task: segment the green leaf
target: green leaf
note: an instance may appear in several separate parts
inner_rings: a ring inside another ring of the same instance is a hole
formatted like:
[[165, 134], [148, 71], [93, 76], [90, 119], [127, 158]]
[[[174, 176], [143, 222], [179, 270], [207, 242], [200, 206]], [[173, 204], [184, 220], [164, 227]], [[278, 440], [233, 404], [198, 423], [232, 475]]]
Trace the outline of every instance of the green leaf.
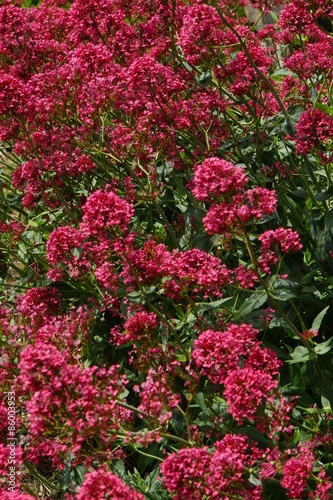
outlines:
[[327, 213], [325, 221], [325, 225], [328, 230], [332, 229], [333, 225], [333, 210], [331, 210]]
[[320, 327], [323, 319], [330, 306], [327, 306], [317, 315], [312, 324], [311, 329], [313, 331], [319, 330]]
[[270, 500], [287, 500], [287, 496], [286, 492], [279, 481], [275, 479], [268, 478], [263, 480], [262, 485], [263, 483], [263, 488], [264, 498]]
[[282, 125], [282, 129], [285, 133], [290, 135], [293, 136], [294, 134], [294, 130], [290, 119], [285, 119]]
[[127, 479], [126, 469], [124, 464], [121, 460], [117, 460], [113, 468], [113, 472], [117, 474], [120, 478], [124, 480], [126, 477]]
[[188, 64], [186, 60], [183, 60], [183, 64], [184, 66], [187, 70], [188, 71], [192, 73], [193, 71], [192, 67]]
[[101, 337], [97, 335], [96, 335], [92, 338], [97, 342], [102, 342], [104, 339]]
[[290, 364], [297, 363], [304, 363], [310, 359], [311, 351], [310, 351], [304, 346], [297, 346], [294, 351], [290, 354], [291, 360], [287, 360], [286, 362]]
[[2, 255], [0, 251], [0, 277], [1, 279], [5, 279], [7, 275], [8, 269], [8, 267], [4, 259], [1, 258]]
[[297, 76], [295, 73], [290, 70], [283, 68], [276, 71], [270, 75], [271, 78], [276, 81], [281, 81], [287, 76]]
[[250, 473], [249, 479], [249, 483], [253, 485], [254, 486], [259, 486], [261, 485], [261, 481], [258, 477], [258, 476], [252, 473], [251, 475]]
[[[318, 269], [313, 269], [315, 270], [311, 271], [303, 276], [300, 280], [300, 283], [303, 285], [310, 284], [308, 283], [313, 283], [313, 279], [318, 273]], [[306, 252], [307, 257], [308, 261], [308, 265], [310, 265], [311, 261], [311, 254], [309, 249], [307, 249]]]
[[159, 178], [160, 179], [164, 179], [168, 178], [174, 167], [174, 164], [168, 161], [163, 161], [163, 162], [156, 166], [156, 171]]
[[171, 421], [171, 425], [175, 431], [178, 436], [182, 437], [186, 428], [186, 422], [184, 417], [180, 411], [176, 411], [173, 416]]
[[11, 193], [9, 193], [6, 198], [6, 201], [8, 205], [12, 206], [16, 206], [20, 208], [22, 207], [21, 197], [17, 194]]
[[299, 283], [288, 280], [277, 279], [274, 284], [271, 290], [271, 295], [276, 299], [282, 301], [286, 301], [292, 298], [298, 297], [296, 292], [300, 289]]
[[59, 485], [63, 488], [61, 489], [67, 490], [70, 485], [72, 481], [71, 472], [71, 463], [69, 460], [65, 465], [65, 466], [59, 478]]
[[309, 388], [316, 393], [320, 397], [324, 396], [330, 403], [331, 407], [333, 404], [333, 388], [332, 381], [333, 359], [332, 353], [329, 353], [321, 357], [320, 362], [316, 359], [312, 360], [305, 364], [302, 368], [302, 374], [304, 381]]
[[28, 253], [27, 248], [23, 242], [19, 242], [18, 245], [19, 248], [23, 255], [27, 255]]
[[289, 116], [291, 121], [293, 125], [296, 125], [299, 120], [301, 116], [305, 111], [302, 106], [297, 106], [293, 111], [289, 112]]
[[82, 296], [89, 296], [91, 295], [91, 291], [87, 289], [86, 289], [77, 282], [75, 283], [78, 287], [75, 287], [73, 282], [73, 287], [70, 283], [62, 282], [53, 282], [48, 285], [51, 288], [56, 288], [63, 298], [69, 299], [72, 298], [82, 298]]
[[331, 350], [331, 345], [333, 341], [333, 337], [331, 338], [325, 342], [316, 345], [314, 349], [317, 355], [323, 355], [327, 353]]
[[331, 409], [330, 401], [326, 398], [323, 395], [321, 398], [321, 402], [323, 409]]
[[176, 359], [182, 363], [186, 362], [187, 359], [185, 355], [177, 352], [175, 356], [176, 356]]
[[315, 198], [316, 201], [325, 201], [331, 198], [333, 194], [333, 188], [330, 186], [327, 190], [323, 192], [316, 195]]
[[140, 292], [138, 292], [134, 291], [127, 294], [127, 297], [130, 302], [139, 304], [142, 303], [142, 296]]
[[73, 252], [73, 256], [79, 259], [80, 259], [83, 253], [83, 249], [78, 247], [79, 248], [74, 248]]
[[207, 311], [211, 311], [216, 309], [221, 305], [231, 300], [233, 300], [233, 297], [228, 297], [219, 300], [207, 303], [203, 302], [200, 302], [196, 303], [196, 307], [197, 311], [201, 313]]
[[200, 392], [196, 394], [194, 398], [195, 401], [202, 410], [206, 412], [207, 410], [207, 408], [204, 395], [202, 392]]
[[267, 300], [267, 296], [265, 291], [262, 291], [256, 290], [250, 297], [246, 299], [238, 311], [236, 312], [235, 317], [236, 319], [240, 319], [247, 316], [253, 311], [261, 307]]
[[86, 473], [86, 469], [84, 465], [79, 465], [74, 468], [73, 475], [74, 482], [80, 486], [83, 484], [85, 475]]
[[200, 87], [204, 89], [205, 88], [211, 83], [211, 76], [210, 72], [206, 72], [202, 74], [201, 74], [199, 78], [198, 79], [198, 83]]
[[289, 385], [283, 388], [282, 389], [282, 394], [285, 396], [291, 396], [298, 395], [301, 391], [302, 393], [302, 389], [297, 386]]
[[[157, 481], [157, 479], [159, 476], [159, 469], [157, 468], [153, 470], [153, 471], [149, 473], [145, 479], [145, 484], [147, 485], [148, 489], [148, 491], [153, 489], [153, 492], [155, 488], [154, 487]], [[156, 454], [156, 452], [154, 453], [149, 447], [148, 451], [152, 454]]]
[[291, 199], [296, 199], [297, 202], [299, 199], [304, 200], [308, 199], [308, 195], [303, 188], [297, 188], [297, 189], [289, 193]]
[[269, 14], [274, 24], [276, 24], [278, 20], [278, 17], [276, 13], [272, 10], [269, 13]]

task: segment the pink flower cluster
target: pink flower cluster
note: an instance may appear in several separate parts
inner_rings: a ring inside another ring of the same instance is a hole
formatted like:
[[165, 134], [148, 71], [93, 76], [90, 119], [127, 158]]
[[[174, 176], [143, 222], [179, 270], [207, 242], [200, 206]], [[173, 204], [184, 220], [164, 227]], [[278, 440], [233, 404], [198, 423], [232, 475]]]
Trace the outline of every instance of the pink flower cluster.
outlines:
[[308, 33], [312, 31], [314, 26], [313, 19], [310, 12], [307, 9], [304, 0], [293, 0], [286, 5], [280, 15], [278, 23], [280, 28], [283, 28], [290, 33]]
[[235, 166], [230, 162], [217, 158], [208, 158], [196, 168], [194, 178], [194, 187], [192, 191], [194, 195], [198, 200], [211, 202], [220, 201], [237, 193], [245, 186], [248, 180], [244, 168]]
[[[170, 252], [166, 246], [162, 244], [157, 244], [153, 241], [148, 241], [144, 244], [142, 249], [133, 249], [128, 256], [132, 265], [138, 272], [143, 282], [148, 283], [155, 283], [157, 278], [166, 278], [163, 282], [163, 287], [166, 294], [172, 297], [180, 296], [184, 293], [192, 291], [206, 295], [207, 294], [220, 295], [223, 287], [232, 280], [229, 276], [229, 272], [219, 259], [205, 252], [195, 248], [190, 250]], [[125, 265], [122, 274], [127, 282], [133, 282], [133, 278], [132, 273], [128, 265]]]
[[201, 5], [197, 4], [186, 8], [183, 17], [183, 23], [179, 33], [179, 39], [180, 45], [187, 59], [191, 64], [196, 65], [213, 59], [218, 56], [218, 46], [225, 45], [228, 40], [228, 33], [223, 28], [222, 22], [215, 9], [211, 6], [204, 4]]
[[61, 268], [66, 269], [73, 278], [79, 276], [79, 270], [84, 266], [90, 268], [90, 263], [81, 260], [79, 253], [75, 255], [74, 251], [81, 248], [83, 243], [83, 236], [78, 229], [67, 226], [63, 227], [59, 227], [50, 234], [47, 244], [47, 258], [50, 265], [55, 267], [49, 271], [49, 277], [55, 281], [60, 281], [63, 274]]
[[117, 475], [106, 469], [101, 468], [92, 472], [87, 473], [85, 477], [84, 482], [75, 498], [78, 500], [86, 500], [87, 498], [95, 500], [104, 500], [107, 498], [111, 500], [144, 500], [144, 496], [127, 486]]
[[192, 191], [196, 198], [202, 201], [208, 201], [212, 203], [203, 221], [206, 232], [211, 235], [216, 234], [223, 234], [235, 231], [253, 219], [260, 219], [265, 215], [270, 215], [276, 210], [277, 200], [275, 192], [261, 187], [246, 190], [245, 186], [248, 180], [242, 167], [236, 167], [231, 163], [219, 158], [209, 158], [197, 167], [194, 178], [194, 186]]
[[276, 230], [270, 230], [266, 231], [258, 237], [258, 241], [260, 241], [261, 247], [261, 255], [258, 260], [259, 264], [263, 271], [269, 274], [271, 273], [270, 267], [278, 262], [278, 258], [275, 251], [280, 247], [283, 254], [288, 254], [289, 252], [301, 250], [302, 246], [298, 233], [289, 228], [286, 229], [281, 227]]
[[288, 498], [302, 498], [303, 492], [306, 485], [306, 481], [310, 478], [311, 473], [313, 469], [314, 460], [314, 456], [311, 452], [307, 451], [305, 454], [301, 454], [297, 457], [293, 457], [289, 459], [286, 463], [283, 468], [283, 476], [281, 482], [282, 486], [288, 491]]
[[246, 419], [255, 420], [261, 423], [260, 409], [267, 403], [273, 403], [277, 395], [276, 390], [278, 385], [277, 376], [281, 364], [274, 352], [262, 346], [256, 337], [259, 332], [250, 325], [242, 324], [243, 325], [229, 324], [224, 331], [217, 331], [207, 330], [199, 334], [198, 339], [194, 341], [194, 349], [192, 353], [192, 359], [202, 375], [206, 376], [212, 384], [218, 384], [223, 386], [223, 394], [228, 404], [229, 411], [240, 424]]
[[136, 389], [139, 393], [141, 401], [138, 409], [146, 414], [150, 420], [156, 424], [157, 423], [164, 428], [172, 417], [172, 411], [180, 402], [180, 396], [172, 392], [172, 378], [161, 368], [156, 370], [152, 369], [149, 370], [145, 381], [141, 384], [141, 388], [136, 387]]
[[309, 154], [313, 149], [321, 146], [325, 141], [330, 140], [333, 136], [333, 118], [319, 110], [316, 109], [304, 112], [301, 116], [296, 128], [297, 152], [301, 154]]
[[115, 285], [115, 281], [112, 264], [104, 261], [110, 253], [118, 236], [122, 236], [126, 233], [128, 225], [134, 214], [133, 206], [113, 192], [108, 190], [98, 190], [89, 197], [83, 207], [83, 214], [82, 221], [78, 228], [68, 226], [60, 227], [52, 232], [47, 243], [47, 261], [54, 267], [48, 272], [49, 277], [55, 281], [60, 280], [65, 269], [71, 277], [77, 278], [91, 271], [96, 271], [96, 276], [99, 281], [109, 286]]
[[[35, 345], [28, 345], [22, 353], [19, 365], [20, 372], [19, 383], [27, 398], [26, 407], [29, 417], [29, 434], [31, 438], [29, 457], [38, 463], [41, 456], [48, 456], [58, 460], [65, 452], [72, 451], [76, 457], [84, 458], [89, 451], [85, 450], [86, 444], [96, 437], [107, 451], [109, 447], [110, 437], [108, 433], [121, 417], [117, 411], [117, 401], [125, 386], [125, 376], [119, 377], [118, 372], [119, 367], [115, 365], [108, 369], [86, 368], [80, 365], [68, 349], [59, 350], [50, 343], [46, 344], [36, 342]], [[62, 437], [58, 434], [61, 427]]]
[[60, 312], [61, 298], [55, 289], [37, 288], [32, 288], [25, 293], [26, 294], [20, 296], [17, 301], [16, 306], [17, 311], [30, 322], [29, 327], [32, 333], [33, 332], [50, 321], [51, 317]]
[[12, 242], [15, 242], [19, 240], [22, 234], [25, 230], [26, 229], [22, 223], [23, 222], [13, 221], [7, 223], [7, 224], [0, 221], [0, 233], [5, 234], [9, 234], [11, 237]]
[[210, 498], [227, 498], [231, 496], [235, 496], [250, 500], [260, 498], [261, 489], [252, 485], [248, 481], [248, 470], [255, 461], [255, 456], [251, 457], [247, 440], [244, 436], [227, 434], [219, 441], [215, 443], [213, 451], [209, 452], [207, 448], [186, 448], [168, 456], [161, 466], [161, 471], [164, 477], [164, 483], [175, 500], [180, 500]]
[[135, 343], [146, 338], [146, 337], [151, 338], [158, 326], [156, 314], [152, 313], [148, 313], [145, 311], [137, 311], [133, 316], [129, 316], [124, 325], [124, 329], [122, 333], [119, 333], [116, 329], [112, 331], [114, 339], [119, 344], [127, 343], [130, 342]]
[[277, 204], [277, 198], [275, 192], [269, 190], [264, 188], [247, 189], [244, 193], [239, 193], [233, 197], [232, 202], [226, 202], [211, 205], [206, 216], [204, 217], [203, 221], [206, 232], [210, 235], [219, 234], [232, 233], [240, 230], [241, 226], [246, 224], [254, 219], [262, 219], [264, 215], [269, 215], [275, 212]]
[[25, 493], [20, 493], [17, 491], [9, 491], [6, 486], [2, 488], [0, 487], [1, 498], [3, 498], [3, 500], [35, 500], [35, 497]]
[[106, 232], [113, 232], [117, 230], [125, 231], [134, 214], [134, 210], [132, 206], [112, 191], [105, 191], [99, 190], [90, 195], [83, 207], [83, 215], [82, 222], [80, 226], [80, 230], [85, 237], [97, 236], [105, 233]]
[[[96, 150], [117, 160], [127, 157], [139, 158], [152, 174], [156, 173], [153, 163], [156, 153], [169, 159], [181, 168], [193, 164], [180, 156], [183, 148], [176, 139], [178, 129], [189, 142], [195, 137], [194, 162], [199, 161], [207, 153], [214, 155], [229, 134], [223, 115], [226, 108], [235, 106], [233, 96], [244, 96], [251, 101], [255, 95], [257, 102], [256, 113], [269, 117], [277, 111], [276, 103], [248, 59], [233, 31], [226, 26], [212, 5], [177, 2], [174, 6], [159, 1], [151, 3], [113, 0], [107, 3], [100, 0], [76, 0], [68, 3], [48, 1], [32, 9], [21, 9], [16, 2], [5, 2], [0, 9], [0, 115], [0, 136], [3, 141], [15, 140], [14, 150], [25, 159], [15, 173], [14, 182], [23, 192], [24, 206], [32, 206], [41, 200], [51, 206], [59, 205], [59, 192], [71, 207], [78, 185], [84, 181], [90, 193], [92, 176], [99, 177], [100, 159], [96, 162]], [[290, 43], [301, 32], [309, 35], [302, 51], [296, 46], [283, 61], [299, 75], [296, 87], [302, 85], [309, 94], [301, 79], [305, 76], [310, 79], [328, 72], [330, 39], [313, 21], [323, 13], [330, 17], [332, 10], [329, 0], [312, 2], [274, 0], [273, 7], [286, 3], [281, 13], [277, 33], [272, 35], [275, 43]], [[261, 43], [261, 38], [235, 15], [246, 0], [223, 0], [219, 4], [232, 26], [246, 42], [251, 57], [261, 72], [269, 78], [274, 58], [274, 50]], [[184, 57], [186, 64], [200, 66], [200, 71], [210, 70], [220, 86], [227, 89], [230, 98], [225, 99], [212, 84], [199, 89], [193, 86], [195, 71], [175, 64], [176, 53]], [[270, 9], [273, 5], [267, 0], [251, 1], [260, 8]], [[249, 108], [239, 103], [239, 109], [249, 116]], [[209, 143], [207, 148], [205, 130], [209, 130]], [[284, 91], [271, 80], [283, 97]], [[111, 164], [112, 173], [118, 168]]]

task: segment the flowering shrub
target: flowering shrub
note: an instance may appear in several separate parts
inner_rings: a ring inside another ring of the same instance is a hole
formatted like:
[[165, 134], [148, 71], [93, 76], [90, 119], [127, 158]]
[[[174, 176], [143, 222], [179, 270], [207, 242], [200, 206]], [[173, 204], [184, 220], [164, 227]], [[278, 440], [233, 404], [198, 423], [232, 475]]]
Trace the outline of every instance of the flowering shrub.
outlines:
[[[140, 499], [291, 498], [330, 499], [333, 494], [332, 362], [333, 178], [332, 140], [333, 134], [333, 9], [329, 0], [218, 0], [211, 2], [186, 0], [41, 0], [1, 0], [0, 7], [0, 303], [0, 443], [1, 499]], [[246, 17], [249, 8], [259, 9], [255, 24]]]

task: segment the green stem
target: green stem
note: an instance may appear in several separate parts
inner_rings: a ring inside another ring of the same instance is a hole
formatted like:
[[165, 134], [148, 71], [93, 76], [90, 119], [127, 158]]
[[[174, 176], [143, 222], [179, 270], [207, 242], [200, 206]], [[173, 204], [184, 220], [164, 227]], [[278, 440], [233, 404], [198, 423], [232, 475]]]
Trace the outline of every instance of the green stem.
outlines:
[[190, 442], [179, 437], [168, 433], [160, 433], [160, 436], [168, 440], [178, 442], [188, 447], [192, 447], [194, 443], [190, 443]]
[[303, 331], [307, 330], [306, 329], [306, 325], [305, 325], [301, 316], [297, 308], [292, 299], [289, 299], [289, 302], [294, 310], [300, 323], [302, 326]]
[[142, 451], [143, 450], [138, 449], [134, 444], [132, 445], [131, 445], [136, 452], [143, 456], [154, 459], [155, 460], [162, 462], [164, 461], [164, 459], [150, 454]]
[[[192, 447], [192, 444], [187, 441], [184, 439], [174, 435], [167, 433], [160, 433], [159, 431], [159, 436], [165, 439], [172, 441], [178, 442], [188, 447]], [[118, 437], [122, 439], [128, 437], [128, 435], [133, 436], [142, 436], [143, 433], [139, 431], [134, 432], [118, 431], [110, 429], [109, 431], [108, 431], [110, 435]]]
[[126, 409], [128, 409], [134, 412], [142, 415], [146, 418], [149, 419], [149, 415], [146, 412], [142, 411], [135, 407], [129, 404], [118, 400], [117, 403], [117, 405], [122, 407]]
[[62, 491], [61, 488], [59, 488], [53, 484], [53, 483], [43, 476], [32, 466], [25, 460], [23, 460], [24, 465], [33, 476], [40, 481], [45, 485], [52, 490], [58, 491]]
[[161, 216], [163, 220], [166, 225], [170, 235], [171, 235], [173, 241], [177, 248], [180, 250], [180, 246], [176, 236], [164, 212], [157, 202], [155, 201], [157, 200], [153, 200], [153, 206], [157, 209]]

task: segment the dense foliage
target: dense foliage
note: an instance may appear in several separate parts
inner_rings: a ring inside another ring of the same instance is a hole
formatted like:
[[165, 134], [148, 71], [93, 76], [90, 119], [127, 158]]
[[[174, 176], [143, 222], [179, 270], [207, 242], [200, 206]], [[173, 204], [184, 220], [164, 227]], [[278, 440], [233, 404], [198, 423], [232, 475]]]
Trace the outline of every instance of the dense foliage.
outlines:
[[0, 1], [0, 224], [1, 356], [0, 446], [1, 498], [19, 500], [37, 498], [68, 499], [203, 499], [226, 498], [253, 499], [328, 499], [332, 497], [333, 424], [333, 308], [333, 155], [333, 8], [331, 0], [258, 0], [250, 3], [263, 12], [255, 25], [246, 19], [247, 0], [45, 0], [41, 2]]

